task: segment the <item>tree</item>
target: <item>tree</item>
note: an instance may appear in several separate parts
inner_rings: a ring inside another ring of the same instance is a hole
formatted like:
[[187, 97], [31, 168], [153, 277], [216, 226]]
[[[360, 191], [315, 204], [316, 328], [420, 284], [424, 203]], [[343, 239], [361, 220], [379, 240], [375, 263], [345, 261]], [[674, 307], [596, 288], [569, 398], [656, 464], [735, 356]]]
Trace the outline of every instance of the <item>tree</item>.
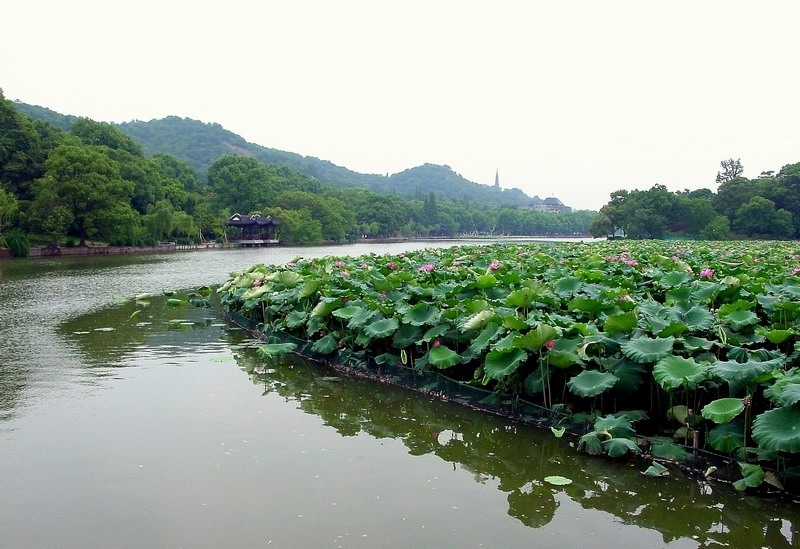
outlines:
[[0, 243], [2, 243], [3, 228], [10, 224], [18, 209], [18, 202], [15, 196], [7, 192], [2, 188], [0, 186]]
[[97, 236], [110, 237], [119, 225], [121, 215], [126, 223], [131, 219], [128, 212], [133, 189], [133, 184], [120, 178], [118, 166], [106, 156], [92, 148], [69, 145], [61, 145], [52, 152], [46, 163], [47, 171], [45, 177], [36, 183], [36, 191], [40, 226], [46, 224], [51, 213], [58, 211], [60, 217], [71, 216], [70, 230], [81, 239], [81, 245], [85, 245], [85, 239]]
[[111, 124], [96, 121], [86, 118], [78, 118], [71, 126], [70, 133], [76, 136], [86, 145], [103, 146], [116, 150], [122, 150], [136, 156], [143, 156], [142, 149], [132, 138], [121, 131]]
[[785, 210], [776, 210], [774, 202], [756, 195], [738, 209], [733, 225], [735, 231], [751, 236], [769, 236], [777, 238], [788, 238], [793, 232], [791, 214]]
[[603, 213], [598, 213], [593, 219], [588, 231], [591, 236], [595, 238], [605, 237], [613, 235], [613, 226], [609, 217]]
[[743, 172], [743, 167], [739, 159], [734, 160], [733, 158], [721, 161], [720, 165], [722, 170], [717, 172], [716, 183], [719, 185], [726, 182], [731, 181], [741, 176]]
[[729, 240], [731, 237], [730, 224], [728, 218], [724, 216], [718, 216], [710, 221], [700, 232], [700, 237], [707, 240]]

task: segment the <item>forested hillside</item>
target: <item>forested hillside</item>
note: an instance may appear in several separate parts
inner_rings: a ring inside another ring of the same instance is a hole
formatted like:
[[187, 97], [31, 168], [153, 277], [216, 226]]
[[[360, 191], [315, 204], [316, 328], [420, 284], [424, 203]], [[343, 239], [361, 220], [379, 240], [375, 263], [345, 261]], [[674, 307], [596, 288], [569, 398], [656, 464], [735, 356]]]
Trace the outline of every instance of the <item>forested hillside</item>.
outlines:
[[[426, 166], [397, 175], [403, 187], [412, 187], [412, 195], [379, 194], [352, 183], [336, 187], [318, 175], [328, 167], [359, 178], [393, 179], [380, 176], [365, 176], [319, 161], [252, 145], [217, 125], [175, 118], [158, 121], [156, 125], [132, 123], [142, 137], [135, 138], [116, 125], [60, 115], [39, 107], [35, 119], [23, 113], [0, 92], [0, 246], [8, 247], [16, 255], [23, 255], [29, 241], [56, 246], [84, 245], [91, 241], [125, 245], [149, 245], [166, 240], [189, 242], [237, 237], [237, 230], [226, 225], [232, 213], [270, 215], [281, 220], [278, 238], [286, 244], [315, 244], [323, 241], [342, 242], [361, 238], [478, 235], [585, 235], [595, 213], [589, 211], [554, 214], [513, 206], [488, 207], [488, 201], [469, 193], [489, 187], [464, 181], [448, 167]], [[265, 162], [273, 153], [298, 164], [308, 163], [305, 172], [277, 162]], [[438, 197], [427, 178], [446, 180], [444, 197]], [[186, 158], [207, 163], [202, 177]], [[158, 143], [170, 144], [176, 155], [159, 151]], [[465, 192], [450, 191], [462, 185]], [[307, 173], [310, 168], [318, 170], [317, 175]]]
[[[121, 130], [135, 139], [147, 157], [162, 152], [186, 161], [196, 171], [201, 180], [205, 180], [208, 169], [221, 155], [230, 154], [249, 156], [266, 163], [286, 166], [337, 188], [363, 188], [377, 193], [412, 196], [420, 192], [432, 192], [440, 199], [460, 199], [495, 206], [510, 205], [527, 206], [540, 201], [538, 197], [530, 197], [518, 189], [501, 189], [472, 182], [455, 173], [450, 167], [427, 164], [389, 176], [373, 174], [361, 174], [318, 158], [270, 148], [248, 142], [243, 138], [215, 123], [206, 123], [193, 119], [172, 116], [147, 122], [133, 121], [115, 125]], [[61, 115], [43, 107], [14, 103], [19, 111], [34, 118], [47, 121], [67, 132], [75, 117]]]

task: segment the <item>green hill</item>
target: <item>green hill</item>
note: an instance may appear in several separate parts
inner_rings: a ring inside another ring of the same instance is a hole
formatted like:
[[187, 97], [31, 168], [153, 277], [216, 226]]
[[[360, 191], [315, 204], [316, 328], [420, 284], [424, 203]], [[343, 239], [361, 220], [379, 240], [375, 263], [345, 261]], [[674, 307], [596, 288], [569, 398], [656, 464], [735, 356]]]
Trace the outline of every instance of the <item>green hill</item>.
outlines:
[[[148, 156], [161, 152], [185, 160], [204, 181], [209, 166], [223, 154], [236, 154], [250, 156], [262, 162], [286, 166], [338, 188], [364, 188], [378, 193], [408, 196], [433, 192], [439, 198], [465, 200], [490, 206], [513, 205], [528, 206], [541, 200], [537, 197], [530, 197], [518, 189], [502, 189], [473, 182], [462, 177], [447, 166], [428, 164], [408, 169], [388, 177], [376, 174], [362, 174], [336, 165], [329, 161], [270, 148], [248, 142], [240, 136], [223, 128], [220, 124], [170, 116], [162, 119], [147, 121], [132, 121], [116, 125], [120, 130], [134, 138]], [[16, 102], [15, 107], [22, 113], [37, 119], [45, 120], [67, 131], [76, 117], [57, 113], [47, 108]]]

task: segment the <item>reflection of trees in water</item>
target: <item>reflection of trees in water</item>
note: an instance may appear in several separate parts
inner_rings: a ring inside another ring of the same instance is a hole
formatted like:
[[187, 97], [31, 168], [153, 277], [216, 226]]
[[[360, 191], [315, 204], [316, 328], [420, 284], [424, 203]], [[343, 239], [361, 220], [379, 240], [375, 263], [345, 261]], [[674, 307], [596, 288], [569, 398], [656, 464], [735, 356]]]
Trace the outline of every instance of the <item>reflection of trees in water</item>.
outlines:
[[[333, 375], [328, 370], [292, 357], [268, 363], [273, 373], [258, 376], [253, 370], [264, 363], [250, 347], [258, 347], [258, 342], [238, 342], [241, 346], [236, 358], [239, 364], [266, 393], [273, 392], [289, 400], [295, 400], [304, 412], [316, 415], [344, 437], [365, 433], [377, 438], [401, 439], [412, 455], [434, 454], [473, 473], [476, 482], [497, 481], [499, 490], [507, 493], [508, 514], [531, 528], [543, 527], [552, 520], [559, 506], [554, 494], [560, 490], [585, 509], [594, 509], [611, 514], [623, 523], [659, 531], [665, 543], [680, 539], [693, 539], [702, 547], [720, 543], [741, 547], [790, 547], [798, 539], [795, 512], [791, 505], [753, 498], [743, 498], [728, 487], [682, 476], [681, 472], [672, 472], [679, 478], [653, 479], [639, 473], [645, 468], [641, 463], [621, 462], [581, 455], [564, 439], [555, 439], [549, 432], [482, 413], [395, 387]], [[549, 475], [561, 475], [574, 480], [571, 485], [556, 488], [545, 484], [542, 479]], [[760, 509], [749, 506], [752, 501], [760, 502]]]

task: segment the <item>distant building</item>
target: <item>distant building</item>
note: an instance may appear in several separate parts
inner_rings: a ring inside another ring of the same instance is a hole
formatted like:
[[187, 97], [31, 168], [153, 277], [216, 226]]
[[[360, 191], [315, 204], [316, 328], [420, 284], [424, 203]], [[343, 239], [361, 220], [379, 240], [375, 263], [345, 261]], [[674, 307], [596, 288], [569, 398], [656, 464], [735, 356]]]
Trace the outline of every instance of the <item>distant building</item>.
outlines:
[[240, 246], [267, 246], [276, 244], [279, 242], [276, 238], [275, 231], [277, 226], [281, 224], [280, 220], [274, 219], [270, 216], [263, 217], [259, 215], [242, 215], [236, 212], [228, 221], [226, 225], [233, 227], [239, 228], [241, 231], [239, 242]]
[[553, 197], [548, 197], [543, 200], [532, 205], [531, 208], [537, 211], [556, 213], [570, 213], [573, 209], [565, 205], [557, 198]]
[[495, 182], [494, 184], [495, 188], [500, 188], [499, 177], [499, 170], [496, 170]]

